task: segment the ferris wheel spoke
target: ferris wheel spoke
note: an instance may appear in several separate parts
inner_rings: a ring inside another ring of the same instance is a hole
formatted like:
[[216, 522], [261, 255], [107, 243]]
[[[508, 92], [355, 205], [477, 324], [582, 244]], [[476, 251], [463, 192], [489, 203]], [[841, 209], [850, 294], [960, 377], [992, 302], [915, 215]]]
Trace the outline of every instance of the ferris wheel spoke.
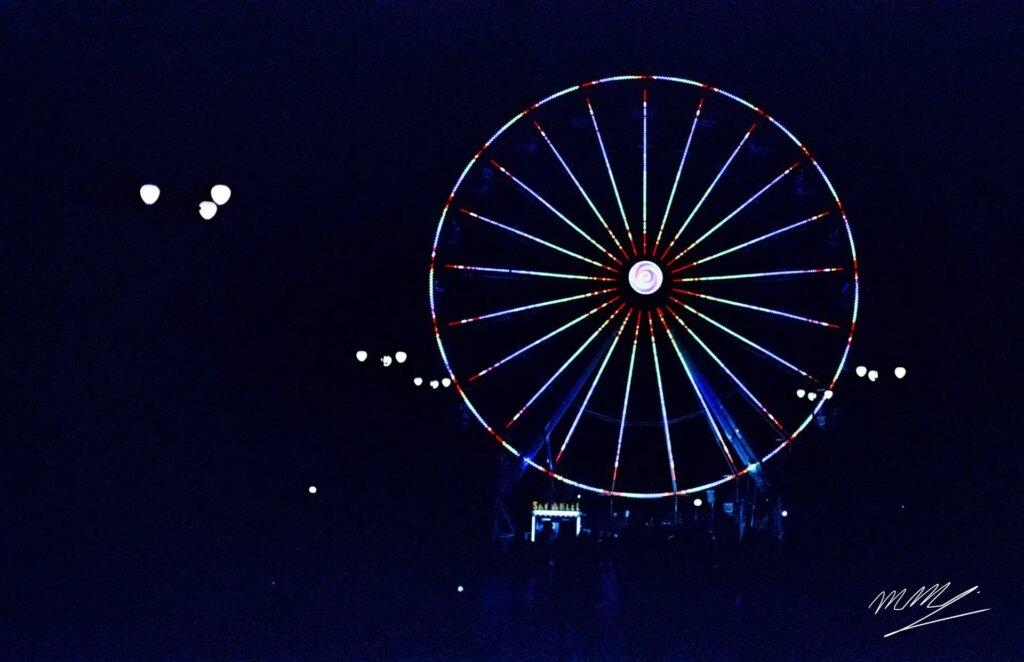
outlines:
[[737, 251], [741, 250], [765, 240], [819, 219], [830, 214], [826, 211], [819, 214], [765, 234], [714, 254], [678, 268], [672, 270], [672, 273], [677, 273]]
[[774, 415], [760, 402], [746, 386], [721, 360], [688, 325], [673, 311], [670, 308], [669, 311], [676, 320], [732, 380], [769, 421], [777, 429], [784, 432], [784, 428]]
[[652, 353], [659, 396], [662, 419], [673, 493], [678, 491], [677, 479], [667, 413], [660, 369], [660, 363], [658, 357], [657, 346], [652, 319], [650, 311], [647, 311], [647, 317], [651, 341]]
[[719, 448], [722, 452], [731, 473], [735, 474], [737, 469], [724, 437], [709, 408], [702, 392], [698, 386], [688, 364], [685, 359], [665, 319], [660, 308], [658, 314], [668, 336], [671, 344], [685, 372], [705, 415], [707, 421]]
[[621, 304], [576, 350], [536, 392], [508, 422], [505, 427], [508, 428], [518, 420], [522, 415], [548, 388], [557, 378], [590, 344], [619, 313], [626, 304]]
[[614, 464], [611, 488], [614, 492], [619, 466], [627, 412], [638, 342], [641, 319], [641, 315], [638, 314], [635, 329], [627, 376], [621, 416], [620, 421], [615, 459]]
[[682, 351], [666, 321], [662, 309], [658, 308], [657, 317], [661, 320], [669, 339], [683, 369], [703, 412], [717, 444], [731, 472], [736, 473], [736, 464], [722, 434], [722, 431], [711, 412], [706, 399], [697, 383]]
[[770, 314], [825, 327], [838, 329], [840, 326], [836, 324], [821, 321], [769, 308], [739, 302], [728, 299], [693, 292], [678, 288], [673, 288], [673, 291], [729, 305]]
[[664, 212], [660, 227], [653, 246], [652, 254], [656, 254], [674, 199], [688, 153], [699, 117], [703, 102], [703, 97], [699, 102], [683, 152]]
[[667, 246], [662, 254], [661, 259], [665, 258], [675, 243], [699, 210], [718, 182], [730, 165], [756, 127], [754, 123], [740, 141], [728, 158], [711, 183], [705, 191], [681, 226]]
[[829, 267], [825, 268], [796, 270], [787, 270], [767, 272], [759, 272], [696, 277], [680, 278], [673, 279], [674, 282], [692, 282], [726, 280], [780, 277], [787, 276], [839, 272], [845, 269], [842, 267]]
[[613, 339], [609, 349], [603, 361], [600, 366], [593, 382], [590, 387], [562, 444], [556, 456], [554, 463], [557, 464], [565, 451], [574, 432], [586, 408], [617, 345], [620, 339], [622, 333], [632, 314], [632, 309], [630, 309], [624, 318]]
[[738, 207], [692, 243], [675, 257], [667, 263], [668, 267], [705, 240], [735, 216], [741, 211], [780, 181], [797, 167], [800, 163], [794, 163], [765, 186], [754, 194]]
[[614, 272], [617, 270], [605, 264], [586, 257], [520, 230], [465, 209], [461, 209], [462, 212], [474, 218], [547, 247], [559, 252], [565, 254], [592, 265]]
[[628, 259], [629, 255], [620, 243], [601, 213], [599, 211], [575, 175], [545, 132], [537, 121], [534, 121], [534, 125], [568, 175], [584, 198], [587, 203], [609, 235], [616, 247], [622, 252], [623, 256]]
[[600, 295], [615, 291], [616, 288], [607, 288], [602, 290], [590, 292], [572, 296], [559, 298], [522, 306], [474, 317], [466, 318], [461, 320], [449, 322], [448, 326], [456, 326], [507, 315], [511, 315], [520, 312], [582, 299]]
[[465, 265], [446, 264], [445, 267], [449, 269], [475, 272], [496, 273], [503, 274], [562, 279], [601, 281], [609, 282], [615, 280], [615, 278], [609, 277], [602, 277], [560, 273], [556, 272], [546, 272], [516, 269], [501, 267], [488, 267]]
[[762, 346], [723, 324], [717, 321], [676, 298], [671, 296], [671, 301], [707, 322], [758, 351], [762, 354], [774, 360], [789, 369], [814, 382], [818, 381], [815, 377]]
[[643, 93], [642, 130], [642, 251], [645, 256], [647, 252], [647, 193], [648, 171], [647, 146], [648, 148], [647, 133], [648, 116], [647, 109], [647, 90], [645, 89]]
[[586, 102], [591, 117], [599, 147], [607, 170], [616, 201], [619, 209], [629, 242], [634, 254], [637, 254], [636, 246], [632, 235], [627, 217], [607, 153], [589, 97]]
[[617, 264], [621, 265], [621, 261], [610, 253], [598, 242], [552, 205], [548, 201], [502, 166], [492, 159], [490, 163], [496, 167], [516, 184], [531, 195], [551, 212], [599, 250], [603, 254]]
[[514, 352], [473, 376], [467, 381], [473, 381], [490, 372], [507, 362], [515, 358], [564, 331], [594, 314], [598, 311], [614, 303], [619, 297], [615, 296], [608, 301], [599, 305], [587, 312], [583, 314]]

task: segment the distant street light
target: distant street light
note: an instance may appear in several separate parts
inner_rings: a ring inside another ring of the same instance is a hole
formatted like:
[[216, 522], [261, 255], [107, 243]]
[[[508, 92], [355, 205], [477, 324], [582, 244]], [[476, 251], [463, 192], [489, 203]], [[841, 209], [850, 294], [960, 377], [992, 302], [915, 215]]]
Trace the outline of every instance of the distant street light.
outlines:
[[894, 371], [895, 377], [898, 379], [902, 379], [906, 376], [907, 372], [906, 368], [902, 367], [897, 367]]
[[863, 377], [867, 374], [868, 370], [865, 366], [858, 366], [855, 371], [856, 375], [859, 377]]
[[870, 370], [868, 373], [868, 378], [871, 382], [875, 382], [878, 378], [879, 374], [877, 370]]
[[703, 503], [703, 501], [699, 498], [695, 498], [693, 501], [693, 505], [696, 507], [700, 507]]
[[392, 357], [389, 355], [385, 355], [381, 358], [381, 362], [384, 367], [389, 367], [392, 363]]
[[160, 194], [160, 189], [155, 185], [147, 184], [140, 187], [140, 196], [142, 200], [147, 206], [155, 204], [159, 198]]
[[199, 215], [205, 220], [211, 220], [216, 215], [218, 207], [215, 203], [208, 201], [204, 201], [199, 204]]
[[440, 385], [439, 381], [435, 379], [430, 381], [429, 384], [432, 390], [433, 389], [437, 389]]
[[803, 389], [798, 389], [796, 392], [797, 397], [801, 399], [805, 397], [806, 393], [807, 392]]
[[211, 190], [211, 198], [218, 206], [222, 206], [227, 203], [231, 196], [231, 189], [225, 185], [215, 185]]
[[816, 400], [817, 399], [817, 395], [815, 392], [811, 392], [807, 394], [807, 399], [812, 402]]
[[356, 354], [357, 361], [362, 362], [366, 361], [368, 357], [368, 353], [362, 350], [358, 350]]
[[832, 398], [834, 394], [833, 391], [829, 390], [825, 390], [823, 393], [823, 398], [827, 400]]
[[450, 378], [446, 377], [441, 380], [442, 387], [448, 388], [451, 384], [452, 383]]
[[406, 352], [402, 351], [396, 352], [394, 357], [397, 362], [401, 364], [407, 360], [407, 356]]
[[415, 386], [419, 386], [423, 384], [423, 379], [420, 377], [415, 377], [413, 381], [413, 382]]

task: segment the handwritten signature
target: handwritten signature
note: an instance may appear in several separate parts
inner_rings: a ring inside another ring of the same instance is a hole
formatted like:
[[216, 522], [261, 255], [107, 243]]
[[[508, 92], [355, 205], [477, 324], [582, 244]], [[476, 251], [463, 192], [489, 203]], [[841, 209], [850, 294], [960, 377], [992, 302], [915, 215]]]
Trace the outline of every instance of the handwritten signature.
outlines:
[[876, 615], [885, 610], [902, 611], [911, 607], [917, 607], [931, 610], [919, 619], [904, 627], [884, 635], [886, 637], [920, 627], [984, 612], [991, 608], [981, 609], [953, 615], [947, 615], [940, 618], [934, 618], [945, 609], [965, 597], [975, 592], [980, 593], [978, 586], [974, 586], [940, 604], [935, 603], [949, 587], [950, 581], [942, 585], [936, 584], [927, 588], [923, 586], [916, 591], [906, 600], [907, 589], [880, 592], [871, 602], [868, 606], [869, 611], [874, 606]]

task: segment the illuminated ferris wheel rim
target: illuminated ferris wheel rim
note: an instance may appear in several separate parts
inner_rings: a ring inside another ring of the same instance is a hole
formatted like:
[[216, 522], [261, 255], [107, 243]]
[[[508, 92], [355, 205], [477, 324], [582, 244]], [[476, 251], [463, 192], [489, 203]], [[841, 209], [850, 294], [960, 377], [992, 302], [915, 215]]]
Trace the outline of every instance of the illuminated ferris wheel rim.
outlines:
[[[679, 76], [648, 75], [623, 75], [602, 78], [569, 87], [548, 96], [533, 104], [514, 116], [494, 133], [472, 157], [460, 174], [444, 205], [436, 230], [432, 248], [428, 282], [428, 292], [436, 342], [443, 362], [457, 391], [467, 407], [486, 430], [506, 449], [527, 464], [547, 475], [573, 487], [606, 496], [646, 499], [651, 499], [685, 495], [714, 488], [746, 474], [756, 472], [760, 466], [790, 444], [807, 426], [825, 403], [825, 398], [820, 399], [803, 421], [773, 449], [754, 462], [733, 473], [703, 484], [674, 490], [651, 492], [638, 492], [601, 488], [574, 480], [545, 467], [519, 451], [485, 420], [468, 396], [451, 366], [441, 337], [434, 294], [436, 259], [441, 233], [452, 202], [464, 179], [486, 150], [512, 126], [522, 118], [553, 100], [581, 89], [614, 82], [642, 80], [660, 81], [683, 84], [702, 89], [728, 98], [755, 112], [776, 127], [793, 142], [812, 164], [826, 185], [838, 209], [847, 237], [852, 261], [853, 301], [849, 332], [838, 363], [827, 389], [833, 389], [845, 365], [853, 339], [859, 307], [859, 270], [855, 246], [850, 225], [841, 201], [834, 187], [819, 163], [810, 152], [788, 129], [759, 107], [727, 91]], [[630, 275], [629, 284], [639, 292]]]

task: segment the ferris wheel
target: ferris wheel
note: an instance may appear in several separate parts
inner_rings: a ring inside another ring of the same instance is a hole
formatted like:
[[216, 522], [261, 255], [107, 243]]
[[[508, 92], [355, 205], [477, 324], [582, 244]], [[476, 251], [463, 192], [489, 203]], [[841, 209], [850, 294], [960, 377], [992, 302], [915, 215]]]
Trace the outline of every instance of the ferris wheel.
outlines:
[[440, 355], [467, 408], [498, 442], [528, 465], [577, 488], [612, 496], [655, 498], [706, 490], [754, 471], [792, 442], [827, 401], [796, 398], [797, 390], [831, 394], [852, 343], [858, 308], [857, 256], [846, 213], [822, 167], [800, 141], [767, 112], [723, 90], [679, 77], [639, 75], [605, 78], [564, 89], [526, 108], [501, 127], [469, 161], [448, 197], [436, 229], [429, 274], [431, 312]]

